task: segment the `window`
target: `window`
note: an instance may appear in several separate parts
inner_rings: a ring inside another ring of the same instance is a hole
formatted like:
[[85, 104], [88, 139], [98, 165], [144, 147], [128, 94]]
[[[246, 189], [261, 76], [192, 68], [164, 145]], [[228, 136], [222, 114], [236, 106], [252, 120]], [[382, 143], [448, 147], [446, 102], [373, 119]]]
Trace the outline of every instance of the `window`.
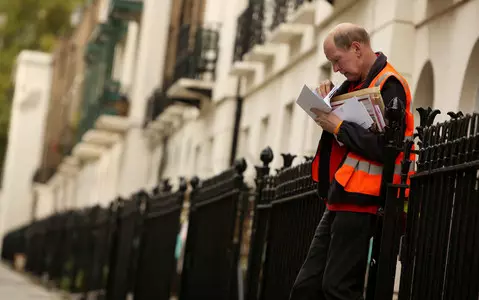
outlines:
[[327, 64], [323, 64], [320, 68], [319, 75], [319, 82], [320, 82], [331, 79], [332, 71], [332, 67], [330, 63], [325, 63]]
[[186, 147], [184, 149], [185, 155], [184, 153], [183, 161], [188, 165], [190, 163], [191, 159], [190, 155], [191, 153], [191, 147], [192, 147], [191, 143], [191, 139], [188, 139], [186, 142]]
[[291, 139], [291, 130], [293, 114], [293, 102], [285, 106], [285, 108], [282, 125], [283, 125], [282, 130], [282, 134], [281, 132], [282, 138], [281, 149], [281, 153], [287, 153], [289, 150], [289, 142]]
[[202, 146], [198, 145], [195, 147], [194, 158], [194, 175], [197, 175], [200, 169], [201, 150], [201, 147]]
[[246, 127], [241, 130], [239, 143], [239, 147], [238, 158], [247, 158], [249, 153], [249, 147], [250, 131], [249, 127]]
[[259, 140], [258, 144], [260, 148], [259, 151], [263, 150], [267, 145], [268, 147], [268, 141], [269, 121], [269, 116], [267, 116], [261, 119], [261, 120], [259, 136]]
[[207, 165], [206, 163], [206, 168], [210, 174], [211, 176], [212, 174], [210, 173], [214, 172], [214, 167], [213, 169], [214, 161], [214, 137], [210, 137], [208, 140], [207, 147], [207, 151], [205, 151], [205, 155], [209, 156], [206, 159]]

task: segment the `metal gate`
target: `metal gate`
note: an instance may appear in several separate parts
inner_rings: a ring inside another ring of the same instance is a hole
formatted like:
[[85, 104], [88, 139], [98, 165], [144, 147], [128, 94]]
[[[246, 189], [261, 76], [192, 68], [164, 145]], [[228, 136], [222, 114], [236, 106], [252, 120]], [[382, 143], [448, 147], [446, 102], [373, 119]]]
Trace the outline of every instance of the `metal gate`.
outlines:
[[[399, 294], [400, 300], [445, 299], [478, 299], [479, 293], [479, 225], [479, 117], [477, 113], [465, 116], [449, 113], [453, 120], [419, 129], [420, 144], [419, 157], [417, 164], [417, 174], [412, 178], [406, 234], [403, 240], [401, 285]], [[427, 118], [431, 111], [423, 114], [423, 118]]]
[[169, 300], [172, 280], [175, 270], [175, 249], [180, 226], [180, 216], [182, 211], [187, 185], [186, 181], [182, 180], [178, 191], [174, 192], [170, 191], [171, 187], [167, 184], [163, 187], [163, 191], [153, 196], [148, 201], [145, 219], [144, 221], [140, 253], [139, 257], [137, 277], [135, 279], [135, 300], [148, 299]]
[[242, 232], [242, 222], [246, 205], [247, 193], [242, 174], [246, 168], [246, 161], [240, 160], [233, 168], [202, 182], [192, 182], [193, 189], [190, 199], [190, 213], [187, 239], [185, 247], [185, 261], [183, 266], [180, 297], [181, 300], [206, 299], [238, 299], [238, 289], [238, 264]]

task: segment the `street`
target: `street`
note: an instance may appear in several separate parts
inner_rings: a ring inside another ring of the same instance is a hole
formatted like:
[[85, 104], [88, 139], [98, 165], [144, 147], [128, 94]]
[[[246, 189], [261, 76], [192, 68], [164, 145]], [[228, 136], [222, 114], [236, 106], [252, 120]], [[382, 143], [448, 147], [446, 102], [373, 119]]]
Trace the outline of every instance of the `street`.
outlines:
[[14, 271], [4, 264], [0, 263], [0, 299], [5, 300], [16, 300], [39, 299], [48, 299], [57, 300], [62, 299], [60, 296], [55, 294], [48, 291], [44, 288], [35, 284], [29, 280], [24, 276]]

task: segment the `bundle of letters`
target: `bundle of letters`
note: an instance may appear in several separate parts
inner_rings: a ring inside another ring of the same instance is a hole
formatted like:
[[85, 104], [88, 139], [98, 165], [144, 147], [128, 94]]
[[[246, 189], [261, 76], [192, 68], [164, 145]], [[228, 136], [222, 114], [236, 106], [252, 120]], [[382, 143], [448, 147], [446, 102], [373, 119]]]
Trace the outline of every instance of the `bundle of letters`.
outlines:
[[[351, 101], [361, 103], [365, 110], [353, 112], [358, 115], [364, 114], [361, 117], [366, 127], [379, 132], [383, 132], [386, 125], [384, 119], [384, 113], [385, 109], [383, 100], [381, 96], [379, 87], [373, 87], [349, 93], [334, 97], [331, 100], [331, 110], [344, 119], [348, 119], [349, 115], [344, 118], [344, 114], [348, 115], [354, 111], [350, 109], [357, 105], [349, 102]], [[349, 107], [349, 113], [342, 111]], [[370, 119], [369, 121], [364, 113], [366, 111]], [[348, 102], [345, 107], [344, 105], [347, 101]]]

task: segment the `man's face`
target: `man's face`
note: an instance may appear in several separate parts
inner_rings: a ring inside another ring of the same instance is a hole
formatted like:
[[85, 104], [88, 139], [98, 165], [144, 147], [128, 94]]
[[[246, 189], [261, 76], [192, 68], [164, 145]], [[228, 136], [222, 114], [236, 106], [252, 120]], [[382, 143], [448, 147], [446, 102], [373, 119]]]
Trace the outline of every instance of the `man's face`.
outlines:
[[358, 81], [361, 77], [361, 63], [360, 56], [357, 55], [357, 46], [355, 43], [348, 49], [343, 49], [335, 47], [334, 41], [330, 39], [324, 43], [324, 52], [327, 59], [331, 62], [334, 72], [339, 72], [345, 76], [348, 81]]

